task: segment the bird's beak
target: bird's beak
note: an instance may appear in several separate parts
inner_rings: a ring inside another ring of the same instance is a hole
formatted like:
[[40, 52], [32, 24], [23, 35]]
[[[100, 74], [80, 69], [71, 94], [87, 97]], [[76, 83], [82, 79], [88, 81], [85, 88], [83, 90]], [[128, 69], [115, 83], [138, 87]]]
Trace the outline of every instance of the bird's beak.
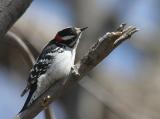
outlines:
[[81, 32], [87, 29], [89, 27], [82, 27], [84, 28], [80, 28]]
[[76, 33], [79, 34], [81, 33], [89, 27], [84, 27], [82, 28], [74, 28], [76, 29]]

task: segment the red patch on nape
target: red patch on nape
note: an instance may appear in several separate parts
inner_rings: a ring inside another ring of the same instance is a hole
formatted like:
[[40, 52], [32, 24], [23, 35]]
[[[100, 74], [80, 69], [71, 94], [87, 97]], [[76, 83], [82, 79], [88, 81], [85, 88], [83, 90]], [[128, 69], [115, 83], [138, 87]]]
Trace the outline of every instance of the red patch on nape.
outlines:
[[58, 42], [62, 41], [62, 37], [58, 35], [56, 35], [55, 38], [56, 41]]

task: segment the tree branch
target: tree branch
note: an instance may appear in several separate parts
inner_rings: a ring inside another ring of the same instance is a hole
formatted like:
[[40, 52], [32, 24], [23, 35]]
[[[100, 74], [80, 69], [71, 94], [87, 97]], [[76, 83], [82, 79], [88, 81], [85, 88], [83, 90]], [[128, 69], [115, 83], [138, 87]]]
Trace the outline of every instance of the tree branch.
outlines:
[[19, 52], [20, 51], [24, 58], [30, 68], [32, 68], [33, 64], [34, 65], [36, 57], [35, 59], [32, 53], [24, 41], [18, 36], [14, 33], [10, 31], [8, 32], [7, 33], [4, 38], [4, 42], [6, 42], [12, 45], [14, 45], [14, 47], [18, 48]]
[[133, 107], [128, 104], [121, 99], [114, 95], [108, 91], [101, 85], [97, 82], [88, 76], [85, 76], [83, 80], [79, 81], [80, 86], [84, 88], [85, 90], [91, 94], [97, 98], [95, 99], [97, 99], [107, 107], [107, 109], [111, 112], [117, 117], [119, 118], [117, 119], [136, 119], [132, 116], [136, 113], [134, 111], [135, 107]]
[[28, 7], [32, 1], [33, 0], [0, 0], [0, 38], [2, 38], [5, 34], [11, 27], [16, 21], [25, 11]]
[[55, 84], [51, 87], [42, 95], [30, 106], [23, 112], [17, 115], [16, 119], [30, 119], [34, 118], [37, 114], [45, 108], [52, 102], [65, 92], [67, 90], [75, 84], [80, 80], [82, 79], [84, 75], [85, 75], [91, 70], [107, 56], [118, 46], [124, 41], [132, 36], [132, 34], [133, 34], [139, 30], [131, 26], [127, 28], [124, 28], [125, 24], [123, 24], [114, 32], [110, 32], [106, 34], [101, 38], [97, 41], [97, 43], [93, 45], [89, 51], [75, 66], [74, 70], [71, 71], [70, 77], [64, 85], [64, 79], [61, 80]]

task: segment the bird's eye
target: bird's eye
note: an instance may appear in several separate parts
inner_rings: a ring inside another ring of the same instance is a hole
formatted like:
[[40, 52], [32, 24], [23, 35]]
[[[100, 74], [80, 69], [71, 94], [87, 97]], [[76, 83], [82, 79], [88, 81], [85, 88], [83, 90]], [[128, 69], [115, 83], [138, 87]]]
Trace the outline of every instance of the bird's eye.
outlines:
[[76, 36], [72, 35], [68, 35], [70, 36], [65, 36], [61, 38], [64, 40], [70, 40]]

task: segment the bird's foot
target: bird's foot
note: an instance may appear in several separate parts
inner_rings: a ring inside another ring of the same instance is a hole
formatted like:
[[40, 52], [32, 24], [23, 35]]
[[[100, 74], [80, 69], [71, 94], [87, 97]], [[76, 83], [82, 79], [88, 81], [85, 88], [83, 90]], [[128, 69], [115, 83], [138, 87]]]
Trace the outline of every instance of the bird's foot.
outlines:
[[74, 64], [71, 68], [71, 73], [72, 73], [76, 76], [80, 76], [80, 75], [76, 66]]
[[50, 101], [51, 97], [52, 96], [48, 95], [44, 97], [40, 103], [40, 105], [47, 108], [48, 105]]
[[[75, 77], [79, 77], [80, 75], [78, 71], [76, 66], [74, 64], [71, 68], [70, 74]], [[68, 79], [69, 78], [70, 78], [69, 76], [66, 80], [65, 78], [65, 82], [64, 80], [63, 85], [65, 85], [67, 83]]]

